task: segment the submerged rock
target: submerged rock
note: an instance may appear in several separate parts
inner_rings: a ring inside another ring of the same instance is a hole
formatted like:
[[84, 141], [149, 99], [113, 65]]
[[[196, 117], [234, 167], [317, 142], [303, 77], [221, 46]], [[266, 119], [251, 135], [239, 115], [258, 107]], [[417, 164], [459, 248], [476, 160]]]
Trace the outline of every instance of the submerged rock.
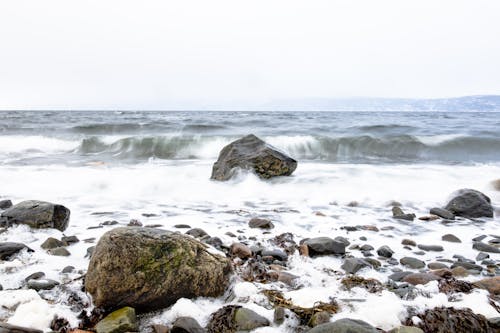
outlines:
[[489, 217], [493, 217], [493, 209], [490, 198], [478, 191], [470, 189], [462, 189], [457, 192], [452, 200], [447, 204], [445, 208], [451, 212], [456, 215], [465, 217], [470, 218]]
[[286, 155], [275, 148], [269, 145], [254, 135], [250, 134], [225, 146], [221, 151], [218, 158], [213, 167], [211, 179], [223, 181], [231, 178], [234, 174], [237, 168], [254, 171], [259, 176], [266, 179], [277, 176], [289, 176], [294, 172], [297, 166], [297, 161]]
[[395, 206], [392, 208], [393, 218], [405, 220], [409, 221], [413, 221], [415, 219], [416, 215], [412, 213], [410, 214], [404, 213], [402, 209], [398, 206]]
[[138, 326], [137, 326], [135, 310], [130, 307], [125, 307], [120, 309], [113, 312], [107, 316], [98, 323], [95, 328], [97, 333], [117, 333], [134, 332], [138, 330]]
[[0, 260], [8, 260], [14, 255], [26, 248], [29, 252], [34, 252], [33, 250], [28, 247], [24, 244], [20, 243], [8, 242], [2, 242], [4, 243], [0, 243]]
[[453, 220], [455, 219], [455, 215], [447, 209], [439, 208], [435, 207], [437, 208], [432, 208], [429, 213], [440, 217], [444, 219]]
[[4, 224], [8, 225], [15, 224], [26, 224], [33, 228], [54, 228], [63, 231], [67, 228], [70, 216], [70, 210], [64, 206], [42, 201], [30, 200], [19, 203], [4, 211], [0, 216], [0, 224]]
[[379, 331], [369, 324], [361, 320], [352, 319], [344, 318], [334, 322], [322, 324], [315, 327], [308, 331], [308, 333], [376, 333]]
[[98, 307], [113, 309], [125, 306], [131, 306], [141, 311], [160, 309], [175, 303], [180, 297], [191, 298], [200, 296], [213, 297], [221, 295], [229, 283], [229, 275], [231, 271], [231, 267], [229, 259], [210, 253], [205, 245], [195, 239], [181, 234], [155, 229], [135, 227], [123, 227], [111, 230], [104, 234], [99, 241], [91, 258], [85, 281], [86, 290], [93, 296], [94, 304]]

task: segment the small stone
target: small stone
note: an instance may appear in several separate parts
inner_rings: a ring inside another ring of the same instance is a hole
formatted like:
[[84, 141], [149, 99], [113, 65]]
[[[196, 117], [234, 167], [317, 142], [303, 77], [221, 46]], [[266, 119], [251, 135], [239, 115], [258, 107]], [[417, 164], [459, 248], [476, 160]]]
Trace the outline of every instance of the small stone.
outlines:
[[252, 257], [252, 252], [250, 248], [246, 245], [241, 243], [233, 243], [230, 248], [230, 251], [231, 255], [242, 259], [246, 259]]
[[55, 248], [65, 246], [64, 242], [52, 237], [50, 237], [44, 241], [41, 245], [41, 248], [46, 250]]
[[475, 237], [471, 240], [474, 242], [480, 242], [486, 238], [488, 237], [485, 235], [481, 235], [476, 237]]
[[288, 255], [284, 252], [280, 250], [263, 250], [261, 254], [263, 256], [261, 257], [266, 257], [270, 256], [278, 260], [283, 261], [287, 261], [288, 259]]
[[452, 268], [451, 271], [454, 277], [465, 277], [469, 275], [467, 269], [461, 266], [459, 266]]
[[417, 245], [415, 241], [408, 239], [403, 239], [401, 243], [403, 245], [411, 246], [415, 246]]
[[143, 226], [143, 223], [137, 219], [131, 219], [127, 225], [128, 226], [139, 227]]
[[7, 209], [11, 207], [13, 206], [11, 205], [13, 205], [11, 200], [0, 200], [0, 209]]
[[340, 236], [338, 236], [334, 238], [334, 241], [340, 242], [345, 244], [346, 247], [350, 245], [350, 243], [348, 239], [344, 237]]
[[337, 255], [345, 254], [345, 244], [341, 242], [336, 241], [328, 237], [318, 237], [316, 238], [307, 239], [304, 243], [308, 248], [309, 254], [311, 257], [319, 255], [328, 255], [332, 254]]
[[476, 260], [478, 261], [482, 261], [489, 258], [490, 256], [489, 254], [482, 252], [481, 252], [476, 256]]
[[427, 273], [413, 273], [404, 277], [402, 281], [405, 282], [409, 283], [413, 285], [424, 285], [431, 281], [434, 281], [439, 279], [436, 275]]
[[493, 253], [500, 253], [500, 248], [481, 242], [474, 242], [472, 248], [477, 250], [479, 251]]
[[418, 259], [411, 257], [402, 257], [404, 258], [400, 259], [400, 263], [405, 266], [407, 266], [414, 269], [418, 269], [423, 268], [425, 267], [425, 263], [422, 261]]
[[360, 258], [346, 258], [341, 266], [342, 269], [347, 273], [354, 274], [360, 270], [361, 269], [367, 267], [372, 267], [372, 266], [369, 262], [364, 259]]
[[275, 308], [273, 317], [274, 319], [274, 323], [278, 325], [280, 325], [284, 323], [285, 317], [285, 308], [279, 306]]
[[27, 285], [29, 289], [33, 289], [37, 291], [42, 290], [49, 290], [60, 284], [57, 281], [48, 279], [38, 280], [32, 280], [34, 279], [27, 281]]
[[190, 225], [184, 224], [178, 224], [174, 225], [174, 228], [183, 229], [190, 229], [191, 227]]
[[374, 250], [374, 247], [368, 244], [365, 244], [361, 246], [360, 249], [362, 251], [369, 251]]
[[130, 307], [125, 307], [120, 309], [113, 312], [107, 316], [98, 323], [95, 328], [97, 333], [117, 333], [134, 332], [138, 330], [138, 326], [137, 326], [135, 310]]
[[385, 245], [384, 245], [377, 250], [377, 254], [382, 257], [389, 258], [391, 258], [394, 253], [394, 251], [389, 247]]
[[326, 312], [327, 311], [323, 311], [321, 312], [317, 312], [312, 315], [308, 323], [308, 326], [313, 327], [315, 327], [319, 325], [324, 324], [329, 322], [331, 317], [330, 313]]
[[169, 333], [170, 331], [168, 327], [164, 325], [156, 324], [154, 325], [152, 325], [153, 333]]
[[448, 268], [448, 266], [442, 263], [438, 262], [432, 262], [427, 265], [428, 268], [432, 270], [443, 269]]
[[461, 240], [459, 238], [452, 234], [447, 234], [442, 236], [442, 240], [444, 241], [456, 243], [461, 243]]
[[65, 245], [69, 245], [80, 242], [79, 241], [79, 239], [75, 236], [63, 236], [61, 239], [61, 240], [64, 244]]
[[453, 220], [455, 219], [455, 215], [451, 212], [445, 209], [441, 208], [432, 208], [429, 213], [440, 217], [444, 219]]
[[257, 218], [255, 217], [250, 220], [248, 224], [250, 228], [270, 229], [274, 228], [274, 224], [268, 219], [262, 218]]
[[58, 247], [53, 249], [48, 250], [48, 253], [54, 256], [70, 256], [71, 254], [66, 248], [62, 247]]
[[438, 245], [424, 245], [420, 244], [419, 243], [418, 248], [425, 251], [431, 251], [440, 252], [444, 251], [444, 248], [442, 246]]
[[467, 270], [475, 270], [480, 271], [484, 269], [479, 265], [474, 264], [469, 262], [462, 261], [458, 261], [454, 263], [453, 263], [451, 267], [452, 269], [456, 267], [460, 266], [466, 269]]
[[199, 228], [194, 228], [187, 231], [186, 234], [196, 238], [201, 238], [208, 235], [203, 229]]
[[419, 220], [426, 221], [433, 221], [439, 219], [439, 216], [435, 215], [431, 215], [433, 214], [430, 215], [422, 216], [418, 218]]
[[308, 333], [378, 333], [379, 331], [375, 328], [369, 324], [361, 320], [344, 318], [336, 321], [319, 325], [311, 329]]
[[119, 224], [119, 222], [115, 220], [108, 220], [110, 221], [106, 221], [100, 224], [100, 225], [105, 226], [111, 226]]
[[416, 216], [415, 214], [408, 214], [404, 213], [400, 207], [396, 206], [395, 206], [392, 208], [393, 218], [405, 220], [409, 221], [413, 221]]
[[239, 308], [235, 312], [233, 320], [236, 328], [238, 331], [250, 331], [260, 327], [264, 327], [270, 325], [269, 321], [264, 317], [261, 316], [255, 312], [249, 309], [245, 308]]
[[30, 280], [36, 280], [41, 279], [45, 277], [45, 273], [43, 272], [36, 272], [31, 274], [24, 279], [26, 282]]
[[205, 333], [205, 331], [199, 324], [196, 320], [190, 317], [178, 317], [175, 321], [171, 330], [171, 333]]
[[65, 267], [64, 267], [62, 271], [62, 273], [70, 273], [74, 271], [75, 269], [75, 267], [70, 265]]
[[394, 281], [399, 282], [403, 280], [407, 275], [414, 274], [411, 272], [407, 271], [403, 271], [401, 272], [396, 272], [390, 275], [389, 274], [389, 279], [393, 280]]

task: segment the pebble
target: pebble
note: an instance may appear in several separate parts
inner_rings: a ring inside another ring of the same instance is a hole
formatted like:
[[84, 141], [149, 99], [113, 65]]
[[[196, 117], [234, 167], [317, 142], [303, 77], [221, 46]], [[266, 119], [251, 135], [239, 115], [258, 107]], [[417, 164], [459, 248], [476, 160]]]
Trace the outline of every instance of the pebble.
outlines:
[[408, 239], [403, 239], [401, 243], [403, 245], [411, 246], [415, 246], [417, 245], [415, 241]]
[[54, 256], [70, 256], [71, 254], [66, 248], [62, 247], [58, 247], [56, 248], [55, 248], [48, 250], [48, 253]]
[[203, 229], [199, 228], [194, 228], [187, 231], [186, 234], [196, 238], [200, 238], [208, 235]]
[[442, 246], [438, 245], [424, 245], [420, 244], [419, 243], [418, 248], [425, 251], [432, 251], [439, 252], [444, 251], [444, 248]]
[[69, 245], [80, 242], [79, 241], [79, 239], [75, 236], [63, 236], [61, 239], [62, 242], [66, 244], [64, 245]]
[[427, 265], [428, 268], [432, 270], [443, 269], [448, 268], [448, 266], [442, 263], [436, 262], [432, 262]]
[[478, 261], [482, 261], [490, 257], [489, 254], [482, 252], [481, 252], [476, 256], [476, 260]]
[[472, 248], [477, 250], [479, 251], [493, 253], [500, 253], [500, 248], [481, 242], [474, 242]]
[[389, 258], [391, 258], [394, 253], [394, 251], [389, 247], [385, 245], [384, 245], [377, 250], [377, 254], [382, 257]]
[[452, 234], [447, 234], [442, 236], [442, 240], [444, 241], [456, 243], [461, 243], [461, 240], [456, 236]]
[[33, 289], [37, 291], [42, 290], [48, 290], [52, 289], [56, 286], [59, 285], [59, 282], [49, 279], [38, 280], [32, 279], [27, 282], [27, 285], [29, 289]]
[[402, 281], [405, 282], [409, 283], [413, 285], [424, 285], [431, 281], [434, 281], [439, 279], [436, 275], [427, 273], [411, 273], [413, 274], [406, 275], [403, 279]]
[[248, 224], [250, 228], [270, 229], [274, 228], [274, 224], [268, 219], [263, 218], [259, 218], [255, 217], [250, 220]]
[[360, 258], [346, 258], [341, 266], [342, 269], [348, 273], [353, 274], [357, 273], [360, 269], [367, 267], [371, 267], [372, 266], [367, 260]]
[[7, 209], [13, 206], [12, 201], [7, 199], [8, 200], [0, 200], [0, 209]]
[[64, 242], [52, 237], [48, 237], [41, 245], [41, 248], [46, 250], [53, 249], [59, 247], [65, 246]]
[[190, 225], [184, 224], [178, 224], [174, 225], [174, 228], [183, 229], [190, 229], [191, 227]]
[[67, 266], [63, 268], [62, 273], [70, 273], [74, 271], [75, 267], [73, 266]]
[[451, 212], [445, 209], [441, 208], [432, 208], [429, 213], [440, 217], [446, 219], [453, 220], [455, 219], [455, 215]]
[[41, 279], [45, 277], [45, 273], [43, 272], [35, 272], [26, 277], [25, 280], [26, 282], [30, 280], [36, 280]]
[[288, 255], [284, 252], [280, 250], [263, 250], [261, 254], [263, 257], [267, 257], [270, 256], [278, 260], [283, 261], [287, 261], [288, 259]]
[[405, 266], [407, 266], [414, 269], [424, 268], [425, 267], [425, 263], [422, 261], [416, 258], [410, 257], [404, 257], [400, 259], [400, 263]]
[[233, 243], [230, 248], [230, 251], [231, 255], [235, 256], [241, 259], [246, 259], [252, 257], [252, 252], [250, 248], [246, 245], [241, 243]]
[[396, 272], [390, 275], [389, 274], [389, 279], [393, 280], [394, 281], [399, 282], [403, 280], [405, 276], [412, 274], [412, 272], [407, 271], [403, 271], [401, 272]]
[[178, 317], [173, 324], [173, 326], [171, 330], [171, 333], [205, 333], [205, 331], [199, 324], [196, 320], [190, 317]]

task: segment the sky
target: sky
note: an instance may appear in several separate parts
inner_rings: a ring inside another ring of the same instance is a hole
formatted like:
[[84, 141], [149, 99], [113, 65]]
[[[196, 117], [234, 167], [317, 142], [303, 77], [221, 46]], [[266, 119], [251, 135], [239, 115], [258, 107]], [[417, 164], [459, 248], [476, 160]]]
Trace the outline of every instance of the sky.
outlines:
[[0, 109], [181, 109], [207, 106], [220, 107], [269, 104], [285, 100], [299, 101], [310, 98], [384, 97], [433, 98], [485, 94], [500, 94], [500, 0], [302, 0], [251, 0], [160, 0], [137, 1], [119, 0], [80, 1], [66, 0], [0, 0]]

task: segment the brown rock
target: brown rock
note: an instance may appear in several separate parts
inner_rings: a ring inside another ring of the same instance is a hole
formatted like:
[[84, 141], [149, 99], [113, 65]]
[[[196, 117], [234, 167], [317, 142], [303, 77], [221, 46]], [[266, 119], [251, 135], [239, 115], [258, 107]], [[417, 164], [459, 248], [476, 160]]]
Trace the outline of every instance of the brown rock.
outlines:
[[252, 257], [252, 252], [250, 248], [244, 244], [240, 243], [233, 243], [230, 248], [231, 255], [242, 259], [246, 259]]
[[474, 283], [477, 286], [484, 289], [488, 290], [491, 294], [498, 295], [500, 294], [500, 276], [495, 276], [495, 277], [483, 279]]
[[428, 283], [429, 282], [434, 281], [439, 279], [436, 275], [428, 273], [415, 273], [407, 275], [403, 279], [403, 281], [409, 283], [413, 285], [417, 285], [421, 284], [424, 285]]
[[301, 244], [299, 247], [299, 251], [300, 255], [309, 257], [310, 256], [309, 253], [309, 249], [307, 245], [305, 244]]

